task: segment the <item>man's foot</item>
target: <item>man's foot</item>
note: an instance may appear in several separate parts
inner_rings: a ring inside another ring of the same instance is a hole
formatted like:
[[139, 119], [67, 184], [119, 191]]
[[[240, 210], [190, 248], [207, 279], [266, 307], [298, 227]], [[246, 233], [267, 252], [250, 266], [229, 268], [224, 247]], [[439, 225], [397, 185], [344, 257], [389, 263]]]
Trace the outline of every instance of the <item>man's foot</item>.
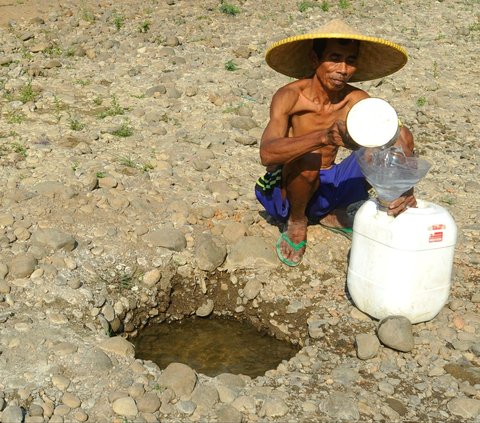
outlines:
[[301, 261], [305, 252], [306, 247], [307, 229], [307, 218], [298, 221], [288, 220], [288, 228], [286, 232], [282, 233], [276, 245], [277, 255], [282, 262], [292, 267], [297, 266]]
[[333, 211], [327, 215], [320, 221], [320, 225], [326, 229], [338, 234], [342, 235], [351, 240], [352, 239], [352, 235], [353, 217], [348, 214], [344, 209], [338, 209]]

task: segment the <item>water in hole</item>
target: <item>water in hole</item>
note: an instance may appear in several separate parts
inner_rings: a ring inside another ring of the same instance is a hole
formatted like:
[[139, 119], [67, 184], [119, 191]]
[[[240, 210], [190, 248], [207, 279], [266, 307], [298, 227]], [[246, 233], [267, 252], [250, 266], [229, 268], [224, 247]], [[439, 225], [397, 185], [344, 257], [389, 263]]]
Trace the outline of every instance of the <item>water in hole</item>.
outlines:
[[233, 320], [215, 319], [190, 319], [178, 322], [154, 324], [143, 329], [133, 341], [136, 348], [136, 358], [154, 361], [160, 368], [164, 368], [173, 362], [180, 362], [188, 365], [197, 371], [212, 377], [222, 373], [244, 374], [253, 377], [262, 375], [268, 370], [275, 369], [282, 360], [288, 360], [296, 354], [299, 348], [287, 342], [281, 341], [258, 331], [253, 326]]

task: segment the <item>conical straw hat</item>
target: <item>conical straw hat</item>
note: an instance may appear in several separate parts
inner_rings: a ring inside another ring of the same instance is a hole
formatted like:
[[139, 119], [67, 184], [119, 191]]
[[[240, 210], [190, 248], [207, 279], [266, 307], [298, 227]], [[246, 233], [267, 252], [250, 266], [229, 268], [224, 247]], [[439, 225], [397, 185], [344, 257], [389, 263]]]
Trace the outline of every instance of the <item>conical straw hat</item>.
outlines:
[[395, 43], [382, 39], [361, 34], [341, 20], [333, 20], [317, 30], [307, 34], [286, 38], [274, 43], [267, 51], [266, 60], [269, 66], [278, 72], [288, 76], [300, 79], [313, 76], [315, 70], [312, 65], [310, 55], [314, 39], [351, 39], [360, 41], [359, 52], [357, 62], [357, 69], [349, 82], [367, 81], [387, 76], [399, 70], [406, 64], [408, 57], [406, 50]]

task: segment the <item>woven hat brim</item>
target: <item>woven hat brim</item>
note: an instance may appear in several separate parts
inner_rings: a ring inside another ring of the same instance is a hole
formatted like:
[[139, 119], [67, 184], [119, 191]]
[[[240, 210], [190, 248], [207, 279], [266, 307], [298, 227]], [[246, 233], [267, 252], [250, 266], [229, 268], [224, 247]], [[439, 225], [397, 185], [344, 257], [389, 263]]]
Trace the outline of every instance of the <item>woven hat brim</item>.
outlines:
[[360, 41], [360, 47], [357, 64], [357, 69], [349, 82], [366, 81], [385, 77], [401, 69], [408, 62], [408, 55], [405, 49], [395, 43], [379, 38], [349, 33], [312, 33], [303, 35], [290, 37], [279, 41], [270, 46], [266, 54], [266, 61], [271, 68], [282, 74], [299, 79], [313, 76], [314, 71], [310, 57], [314, 39], [351, 39]]

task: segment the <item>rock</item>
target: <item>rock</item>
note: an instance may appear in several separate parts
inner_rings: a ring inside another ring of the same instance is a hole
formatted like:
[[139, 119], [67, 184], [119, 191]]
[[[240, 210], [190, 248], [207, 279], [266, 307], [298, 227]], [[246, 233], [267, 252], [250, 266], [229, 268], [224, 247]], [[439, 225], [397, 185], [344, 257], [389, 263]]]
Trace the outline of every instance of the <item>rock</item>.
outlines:
[[411, 323], [406, 317], [400, 316], [390, 316], [380, 321], [377, 331], [378, 337], [383, 344], [393, 349], [404, 352], [410, 352], [414, 347], [414, 342]]
[[239, 411], [243, 413], [255, 414], [256, 412], [255, 398], [253, 396], [247, 395], [242, 395], [238, 397], [232, 402], [232, 406], [235, 408]]
[[76, 408], [80, 407], [81, 403], [80, 399], [75, 395], [71, 393], [67, 392], [63, 394], [62, 401], [65, 405], [66, 405], [71, 408]]
[[289, 409], [285, 402], [279, 399], [271, 398], [267, 398], [263, 405], [262, 410], [267, 417], [281, 417], [288, 413]]
[[3, 263], [0, 263], [0, 279], [4, 279], [8, 273], [9, 270], [7, 264]]
[[176, 407], [180, 412], [184, 414], [189, 415], [193, 414], [196, 408], [196, 404], [193, 401], [187, 400], [183, 401], [181, 401], [177, 402]]
[[72, 251], [76, 246], [76, 241], [72, 236], [61, 231], [53, 228], [46, 229], [40, 229], [34, 232], [32, 236], [31, 240], [33, 244], [37, 244], [41, 246], [47, 247], [55, 251], [62, 250], [68, 251]]
[[241, 239], [235, 243], [227, 257], [227, 260], [225, 266], [229, 269], [248, 267], [267, 266], [267, 267], [280, 265], [278, 259], [273, 249], [272, 245], [268, 244], [264, 239], [253, 236], [248, 236]]
[[327, 321], [315, 315], [312, 315], [307, 319], [308, 331], [310, 337], [314, 339], [317, 339], [322, 337], [325, 335], [323, 330], [323, 326], [327, 324]]
[[115, 413], [122, 416], [129, 417], [133, 417], [137, 415], [138, 411], [137, 406], [133, 398], [129, 397], [123, 397], [116, 400], [112, 403], [112, 408]]
[[211, 314], [214, 308], [214, 301], [210, 299], [207, 299], [205, 303], [198, 307], [195, 313], [197, 316], [201, 317], [205, 317]]
[[248, 281], [245, 285], [243, 289], [244, 295], [248, 300], [252, 300], [256, 298], [263, 286], [261, 282], [255, 279], [253, 279]]
[[160, 281], [161, 277], [161, 273], [159, 269], [154, 269], [145, 273], [143, 277], [143, 282], [146, 286], [150, 288], [154, 286]]
[[355, 338], [355, 342], [357, 357], [362, 360], [367, 360], [373, 358], [377, 356], [380, 345], [378, 338], [374, 335], [370, 334], [358, 334]]
[[20, 254], [14, 257], [11, 261], [8, 266], [10, 270], [10, 274], [14, 277], [19, 278], [25, 278], [30, 276], [33, 272], [38, 262], [36, 258], [32, 254], [26, 253], [28, 254]]
[[246, 235], [247, 228], [243, 223], [237, 222], [228, 222], [225, 226], [223, 232], [223, 236], [226, 241], [230, 244], [234, 243]]
[[343, 393], [339, 392], [334, 392], [330, 394], [329, 393], [328, 397], [320, 402], [319, 409], [320, 411], [325, 413], [335, 421], [339, 421], [342, 420], [350, 422], [359, 420], [360, 415], [356, 401], [353, 400]]
[[195, 250], [195, 258], [198, 266], [201, 270], [208, 271], [212, 271], [222, 265], [227, 254], [227, 250], [225, 245], [220, 239], [205, 235], [200, 238]]
[[219, 423], [242, 423], [242, 413], [240, 412], [235, 408], [231, 405], [226, 404], [221, 407], [220, 408], [217, 413], [217, 419]]
[[99, 346], [102, 350], [126, 357], [134, 357], [135, 353], [134, 346], [124, 338], [118, 336], [114, 337], [108, 338], [100, 342]]
[[245, 387], [246, 383], [244, 379], [238, 375], [233, 374], [229, 373], [223, 373], [215, 377], [215, 380], [219, 383], [225, 386], [230, 387], [236, 387], [240, 388]]
[[71, 199], [75, 194], [74, 190], [60, 182], [54, 181], [44, 181], [46, 182], [41, 182], [35, 186], [35, 192], [40, 195], [53, 198], [58, 197], [62, 199]]
[[136, 401], [137, 407], [140, 412], [154, 413], [160, 408], [161, 404], [159, 397], [153, 393], [146, 393], [139, 397]]
[[160, 376], [158, 380], [158, 384], [163, 387], [171, 389], [177, 397], [183, 398], [188, 397], [193, 391], [196, 385], [197, 377], [195, 371], [185, 364], [179, 363], [170, 363]]
[[192, 394], [191, 400], [196, 404], [196, 410], [202, 414], [205, 414], [212, 410], [214, 406], [219, 400], [219, 395], [217, 390], [215, 387], [197, 384]]
[[465, 419], [469, 419], [476, 418], [480, 415], [480, 400], [476, 399], [466, 398], [456, 398], [451, 400], [447, 403], [447, 407], [450, 412], [455, 415], [461, 417]]
[[178, 251], [182, 251], [186, 246], [186, 240], [185, 236], [182, 231], [173, 228], [169, 228], [165, 227], [160, 229], [155, 230], [146, 234], [143, 238], [150, 246], [155, 247], [163, 247], [171, 250]]
[[258, 126], [257, 124], [252, 118], [244, 116], [238, 116], [234, 118], [230, 122], [233, 128], [245, 130], [247, 131], [254, 128]]
[[10, 405], [12, 406], [8, 406], [3, 410], [2, 417], [2, 421], [6, 423], [22, 423], [23, 421], [24, 411], [21, 407]]

